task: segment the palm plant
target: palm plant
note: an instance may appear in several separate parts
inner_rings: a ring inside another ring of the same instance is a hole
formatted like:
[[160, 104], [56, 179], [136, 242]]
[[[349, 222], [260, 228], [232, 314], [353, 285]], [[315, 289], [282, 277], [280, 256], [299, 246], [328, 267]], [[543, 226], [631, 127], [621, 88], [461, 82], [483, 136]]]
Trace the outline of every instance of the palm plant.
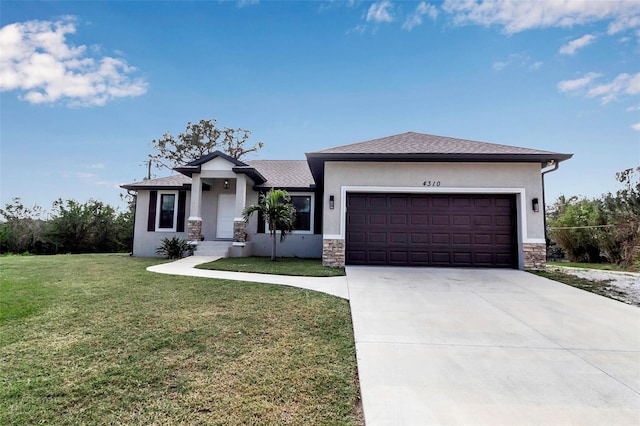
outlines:
[[260, 212], [268, 225], [270, 234], [272, 237], [272, 247], [271, 260], [275, 262], [276, 258], [277, 233], [280, 232], [280, 241], [284, 240], [287, 234], [293, 230], [295, 219], [295, 207], [290, 203], [291, 199], [286, 190], [272, 189], [265, 194], [260, 195], [258, 204], [248, 205], [243, 211], [243, 216], [246, 223], [254, 212]]

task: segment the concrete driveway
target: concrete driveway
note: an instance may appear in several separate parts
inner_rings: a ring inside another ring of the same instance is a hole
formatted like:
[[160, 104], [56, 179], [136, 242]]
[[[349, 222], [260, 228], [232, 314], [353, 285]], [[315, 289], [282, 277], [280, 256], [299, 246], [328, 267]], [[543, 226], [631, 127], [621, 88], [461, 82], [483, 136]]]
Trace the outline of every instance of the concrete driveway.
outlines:
[[352, 312], [364, 412], [367, 426], [384, 425], [469, 424], [629, 424], [640, 425], [640, 309], [520, 271], [467, 269], [347, 267], [348, 288]]

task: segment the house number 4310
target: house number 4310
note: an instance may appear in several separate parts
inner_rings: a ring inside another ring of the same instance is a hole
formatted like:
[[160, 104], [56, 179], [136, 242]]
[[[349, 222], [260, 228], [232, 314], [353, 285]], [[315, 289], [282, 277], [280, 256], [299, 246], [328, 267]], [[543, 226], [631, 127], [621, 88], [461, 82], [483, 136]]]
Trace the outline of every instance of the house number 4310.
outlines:
[[427, 180], [423, 182], [423, 186], [428, 187], [438, 187], [441, 185], [441, 181], [437, 181]]

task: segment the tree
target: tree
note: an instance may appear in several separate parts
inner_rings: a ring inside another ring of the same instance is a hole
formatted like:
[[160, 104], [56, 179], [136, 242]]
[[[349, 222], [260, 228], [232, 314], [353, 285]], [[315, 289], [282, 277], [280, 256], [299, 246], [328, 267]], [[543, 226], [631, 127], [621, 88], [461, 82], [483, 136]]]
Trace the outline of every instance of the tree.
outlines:
[[550, 208], [549, 221], [551, 233], [551, 238], [565, 251], [572, 262], [598, 262], [600, 257], [600, 251], [598, 227], [606, 225], [598, 200], [580, 199], [573, 197], [567, 198], [563, 196]]
[[157, 153], [149, 155], [149, 160], [153, 162], [158, 169], [165, 168], [172, 170], [176, 167], [198, 159], [216, 150], [221, 150], [235, 159], [240, 159], [250, 153], [255, 152], [263, 147], [263, 143], [259, 142], [250, 147], [246, 147], [250, 134], [248, 130], [227, 128], [221, 129], [217, 127], [217, 120], [211, 119], [209, 120], [201, 120], [197, 123], [188, 122], [185, 131], [174, 137], [170, 132], [166, 132], [160, 139], [151, 141], [150, 145]]
[[0, 223], [0, 253], [23, 253], [27, 252], [36, 253], [42, 253], [47, 251], [48, 247], [48, 243], [45, 238], [47, 223], [41, 219], [43, 212], [42, 208], [36, 205], [28, 207], [23, 204], [20, 198], [14, 197], [11, 204], [6, 204], [4, 209], [0, 209], [0, 215], [3, 219]]
[[615, 195], [611, 193], [604, 194], [601, 202], [603, 211], [611, 228], [606, 236], [609, 244], [605, 249], [612, 261], [629, 268], [634, 262], [640, 262], [640, 167], [623, 170], [615, 174], [617, 181], [623, 184], [623, 189], [617, 191]]
[[272, 249], [271, 260], [276, 261], [276, 246], [277, 242], [276, 235], [280, 231], [280, 241], [283, 241], [288, 233], [293, 230], [295, 219], [295, 207], [290, 203], [291, 199], [286, 190], [271, 189], [265, 194], [260, 195], [258, 204], [250, 205], [243, 210], [243, 216], [246, 223], [254, 212], [259, 212], [267, 223], [272, 240]]

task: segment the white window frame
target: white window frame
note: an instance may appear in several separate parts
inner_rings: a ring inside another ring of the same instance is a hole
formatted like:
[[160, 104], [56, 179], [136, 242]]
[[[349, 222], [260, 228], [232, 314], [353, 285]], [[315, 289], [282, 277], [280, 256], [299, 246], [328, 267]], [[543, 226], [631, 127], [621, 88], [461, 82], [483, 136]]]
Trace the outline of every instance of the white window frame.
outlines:
[[[156, 210], [155, 227], [156, 232], [177, 232], [178, 205], [179, 191], [158, 191], [157, 198]], [[171, 228], [160, 228], [160, 222], [162, 202], [162, 195], [174, 195], [174, 202], [173, 209], [174, 213], [173, 218], [173, 224]]]
[[306, 197], [310, 197], [310, 230], [297, 230], [295, 229], [291, 232], [294, 234], [309, 235], [314, 233], [315, 215], [315, 193], [311, 192], [289, 192], [289, 196], [292, 198], [297, 196]]
[[[310, 197], [310, 230], [301, 230], [295, 229], [291, 231], [291, 234], [306, 235], [310, 235], [314, 234], [315, 225], [315, 193], [311, 192], [289, 192], [289, 196], [293, 198], [294, 196]], [[265, 234], [270, 233], [269, 223], [265, 219]], [[278, 229], [275, 233], [281, 233]]]

